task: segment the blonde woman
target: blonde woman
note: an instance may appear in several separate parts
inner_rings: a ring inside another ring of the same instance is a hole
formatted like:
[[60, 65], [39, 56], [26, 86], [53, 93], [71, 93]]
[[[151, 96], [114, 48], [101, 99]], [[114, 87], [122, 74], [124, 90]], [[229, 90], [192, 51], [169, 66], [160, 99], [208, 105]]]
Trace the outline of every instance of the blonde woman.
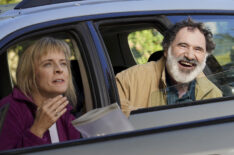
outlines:
[[11, 94], [0, 101], [0, 106], [10, 103], [10, 107], [8, 111], [4, 125], [0, 137], [0, 150], [25, 147], [53, 143], [80, 138], [80, 133], [72, 126], [71, 122], [74, 118], [74, 116], [70, 114], [71, 107], [69, 102], [76, 103], [76, 97], [72, 81], [69, 58], [70, 54], [69, 46], [63, 41], [48, 37], [44, 37], [33, 44], [24, 52], [20, 58], [16, 74], [17, 82], [17, 87], [14, 88], [12, 94]]

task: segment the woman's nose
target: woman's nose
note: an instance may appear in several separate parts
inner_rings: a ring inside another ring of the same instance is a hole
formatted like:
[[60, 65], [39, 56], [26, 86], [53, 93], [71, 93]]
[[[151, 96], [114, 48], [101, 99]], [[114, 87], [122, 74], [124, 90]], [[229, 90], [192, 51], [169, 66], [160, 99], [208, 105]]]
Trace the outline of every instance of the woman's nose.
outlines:
[[58, 64], [55, 64], [55, 68], [54, 69], [55, 73], [62, 73], [63, 71], [62, 67]]

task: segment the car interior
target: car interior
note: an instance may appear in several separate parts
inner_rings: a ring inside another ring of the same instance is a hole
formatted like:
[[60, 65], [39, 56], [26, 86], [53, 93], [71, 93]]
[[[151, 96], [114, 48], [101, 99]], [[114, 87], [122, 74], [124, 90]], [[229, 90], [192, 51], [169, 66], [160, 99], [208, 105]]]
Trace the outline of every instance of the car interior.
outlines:
[[[111, 60], [114, 72], [116, 74], [134, 65], [139, 64], [136, 60], [134, 53], [130, 50], [132, 50], [128, 41], [128, 37], [131, 33], [143, 30], [151, 29], [155, 29], [163, 35], [167, 27], [171, 25], [169, 19], [164, 16], [157, 16], [157, 18], [154, 17], [142, 20], [140, 18], [134, 19], [136, 18], [127, 19], [123, 19], [120, 21], [117, 19], [109, 20], [107, 21], [97, 22], [97, 26], [99, 29]], [[231, 80], [230, 75], [231, 74], [224, 71], [225, 66], [221, 66], [217, 59], [215, 55], [212, 54], [208, 56], [206, 66], [204, 70], [204, 74], [223, 92], [223, 96], [233, 96], [232, 89], [230, 86], [233, 83], [231, 82], [228, 83], [226, 79]], [[157, 50], [152, 52], [144, 63], [151, 61], [157, 61], [163, 54], [163, 50]]]
[[155, 28], [160, 32], [163, 34], [170, 23], [164, 16], [156, 16], [158, 17], [138, 18], [129, 18], [118, 20], [120, 19], [115, 19], [106, 21], [96, 22], [96, 24], [100, 31], [103, 40], [107, 49], [107, 51], [113, 66], [114, 72], [116, 74], [121, 71], [130, 67], [137, 64], [135, 60], [134, 56], [129, 46], [128, 37], [130, 33], [146, 29]]
[[[23, 52], [33, 41], [34, 40], [41, 37], [42, 36], [35, 36], [37, 37], [30, 38], [15, 44], [7, 49], [7, 52], [3, 52], [0, 56], [0, 64], [1, 66], [0, 71], [0, 75], [4, 75], [5, 76], [0, 76], [0, 84], [4, 89], [0, 89], [0, 99], [1, 99], [11, 93], [12, 90], [15, 85], [16, 81], [16, 77], [15, 77], [18, 60], [21, 52]], [[70, 66], [72, 71], [73, 81], [75, 88], [77, 96], [77, 105], [76, 109], [72, 112], [76, 117], [78, 117], [84, 113], [85, 113], [86, 109], [92, 107], [86, 107], [85, 104], [85, 96], [84, 94], [86, 90], [87, 93], [87, 89], [86, 87], [84, 91], [83, 83], [84, 85], [83, 81], [85, 81], [87, 86], [87, 82], [86, 80], [82, 80], [82, 76], [86, 79], [85, 75], [82, 75], [81, 76], [81, 66], [83, 67], [81, 57], [76, 54], [75, 54], [74, 50], [78, 50], [71, 36], [62, 34], [53, 34], [52, 37], [58, 38], [63, 40], [67, 42], [71, 49], [72, 55], [70, 59]], [[82, 70], [83, 74], [84, 74], [85, 70], [83, 68]], [[60, 37], [63, 36], [62, 38]]]
[[[96, 21], [95, 24], [99, 32], [105, 46], [113, 68], [115, 75], [120, 72], [138, 63], [134, 54], [131, 50], [130, 44], [128, 38], [131, 33], [134, 33], [139, 31], [151, 29], [155, 29], [163, 35], [167, 27], [171, 25], [169, 19], [162, 15], [163, 16], [141, 17], [135, 18], [111, 19], [99, 21]], [[77, 107], [77, 112], [81, 112], [81, 114], [90, 109], [92, 109], [92, 105], [88, 105], [83, 103], [92, 103], [92, 99], [89, 86], [85, 72], [85, 68], [81, 58], [79, 49], [76, 42], [69, 35], [59, 34], [54, 35], [61, 39], [68, 40], [72, 50], [75, 50], [76, 52], [73, 51], [73, 56], [71, 59], [71, 68], [74, 82], [77, 93], [77, 97], [79, 100]], [[26, 40], [24, 43], [19, 43], [12, 46], [8, 48], [8, 53], [3, 51], [0, 57], [0, 75], [5, 75], [0, 77], [0, 83], [4, 90], [0, 89], [0, 99], [6, 96], [11, 92], [14, 85], [14, 76], [11, 71], [16, 69], [17, 65], [12, 68], [8, 65], [10, 61], [15, 61], [14, 58], [10, 58], [10, 48], [19, 49], [16, 52], [22, 51], [31, 42]], [[223, 70], [219, 63], [213, 55], [210, 55], [207, 60], [207, 65], [204, 70], [205, 75], [223, 91], [224, 96], [228, 96], [232, 95], [232, 90], [229, 85], [225, 85], [225, 79], [228, 79], [227, 74], [221, 74]], [[155, 50], [157, 51], [152, 51], [151, 55], [149, 55], [145, 63], [151, 61], [157, 61], [163, 54], [163, 50]]]

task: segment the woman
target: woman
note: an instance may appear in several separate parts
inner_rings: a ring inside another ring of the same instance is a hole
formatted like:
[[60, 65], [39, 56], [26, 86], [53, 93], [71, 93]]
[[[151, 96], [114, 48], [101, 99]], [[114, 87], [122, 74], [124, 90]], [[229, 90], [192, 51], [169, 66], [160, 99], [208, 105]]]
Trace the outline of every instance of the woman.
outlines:
[[76, 97], [72, 81], [69, 58], [70, 56], [70, 50], [68, 45], [63, 41], [52, 38], [46, 37], [37, 41], [24, 52], [20, 58], [18, 67], [16, 73], [17, 85], [11, 94], [0, 101], [0, 106], [10, 103], [10, 107], [6, 116], [0, 137], [0, 150], [11, 149], [46, 144], [81, 138], [80, 137], [80, 133], [72, 126], [71, 122], [74, 118], [74, 116], [70, 114], [71, 107], [68, 102], [76, 103]]

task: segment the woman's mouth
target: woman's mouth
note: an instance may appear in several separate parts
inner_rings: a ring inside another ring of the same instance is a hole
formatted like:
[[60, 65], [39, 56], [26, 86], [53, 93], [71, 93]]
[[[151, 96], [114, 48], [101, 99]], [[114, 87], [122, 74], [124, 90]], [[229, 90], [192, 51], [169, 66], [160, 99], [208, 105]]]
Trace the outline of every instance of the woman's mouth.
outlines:
[[54, 82], [52, 83], [56, 84], [60, 84], [64, 83], [64, 80], [62, 79], [57, 79], [52, 81]]

